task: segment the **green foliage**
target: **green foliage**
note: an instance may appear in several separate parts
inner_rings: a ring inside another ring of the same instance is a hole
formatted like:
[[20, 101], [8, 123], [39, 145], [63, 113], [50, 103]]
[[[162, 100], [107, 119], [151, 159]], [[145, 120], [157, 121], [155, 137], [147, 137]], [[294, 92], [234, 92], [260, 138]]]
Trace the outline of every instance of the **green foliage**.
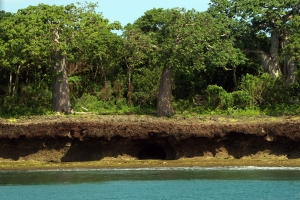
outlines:
[[300, 111], [300, 107], [299, 103], [294, 104], [286, 103], [280, 103], [282, 104], [268, 105], [263, 107], [262, 109], [265, 114], [273, 116], [291, 115], [299, 115]]
[[100, 92], [97, 92], [97, 95], [98, 99], [105, 101], [112, 101], [112, 98], [115, 98], [111, 95], [113, 94], [113, 89], [110, 82], [106, 82], [106, 83], [103, 88], [102, 88]]
[[231, 93], [226, 92], [222, 87], [215, 85], [209, 85], [206, 90], [207, 96], [207, 102], [208, 106], [212, 109], [226, 110], [235, 109], [245, 109], [253, 107], [253, 102], [252, 98], [248, 92], [248, 91], [241, 90], [239, 91], [235, 91]]
[[293, 86], [289, 84], [284, 81], [280, 78], [275, 78], [277, 79], [272, 79], [268, 82], [266, 90], [263, 96], [264, 102], [263, 100], [263, 105], [267, 105], [269, 104], [273, 105], [278, 104], [287, 103], [292, 100], [291, 91], [291, 87]]
[[[120, 76], [114, 81], [113, 86], [113, 88], [109, 88], [109, 84], [107, 90], [108, 89], [109, 91], [110, 89], [112, 93], [111, 94], [115, 96], [113, 97], [117, 100], [115, 101], [121, 102], [125, 102], [126, 104], [126, 100], [124, 96], [125, 96], [125, 92], [127, 88], [126, 86], [125, 88], [126, 82], [126, 80], [124, 76]], [[110, 83], [106, 83], [108, 84]]]
[[269, 74], [264, 74], [260, 77], [255, 76], [248, 74], [246, 74], [242, 79], [240, 83], [239, 88], [240, 89], [247, 92], [251, 96], [253, 104], [254, 103], [260, 105], [263, 101], [263, 95], [262, 95], [266, 88], [267, 81], [263, 81], [270, 78], [268, 75]]
[[270, 105], [279, 104], [287, 102], [292, 99], [292, 96], [290, 95], [292, 91], [293, 86], [285, 82], [280, 78], [271, 77], [269, 74], [265, 73], [259, 77], [248, 74], [247, 74], [243, 77], [239, 86], [240, 90], [246, 91], [251, 97], [254, 104], [262, 106], [265, 105]]
[[[240, 83], [239, 90], [231, 93], [226, 92], [223, 88], [216, 85], [209, 85], [206, 91], [207, 93], [208, 105], [211, 109], [216, 110], [223, 110], [228, 111], [230, 115], [251, 115], [252, 112], [259, 114], [259, 113], [263, 113], [273, 115], [279, 115], [294, 114], [299, 113], [299, 107], [298, 103], [289, 103], [294, 99], [298, 100], [299, 91], [297, 86], [289, 84], [283, 81], [279, 78], [274, 78], [267, 74], [263, 74], [259, 77], [247, 74], [247, 75], [243, 77]], [[294, 96], [291, 94], [294, 93]]]
[[72, 84], [72, 83], [76, 85], [77, 88], [78, 86], [80, 81], [82, 81], [82, 77], [80, 76], [72, 76], [68, 77], [68, 82]]
[[234, 36], [236, 40], [236, 46], [248, 53], [247, 54], [248, 59], [253, 60], [251, 53], [259, 57], [262, 65], [265, 71], [276, 77], [278, 77], [280, 73], [286, 81], [294, 83], [294, 72], [297, 64], [295, 63], [299, 58], [299, 28], [300, 22], [299, 14], [300, 12], [298, 0], [289, 0], [285, 1], [277, 0], [271, 0], [267, 1], [255, 0], [250, 1], [246, 0], [212, 0], [208, 12], [214, 15], [220, 15], [226, 18], [235, 20], [232, 27]]
[[248, 92], [243, 90], [239, 90], [241, 91], [235, 91], [231, 93], [233, 100], [233, 104], [235, 108], [239, 108], [243, 109], [250, 108], [254, 105], [253, 104], [252, 98]]
[[161, 73], [161, 67], [157, 67], [153, 69], [149, 68], [144, 68], [136, 69], [133, 74], [133, 96], [132, 94], [134, 106], [135, 105], [139, 105], [143, 108], [154, 108], [156, 105], [157, 93], [159, 85], [159, 80]]
[[[53, 6], [42, 4], [22, 9], [15, 13], [0, 12], [0, 115], [8, 115], [15, 116], [48, 113], [51, 109], [51, 69], [57, 55], [66, 56], [66, 61], [73, 111], [90, 111], [94, 113], [105, 114], [152, 113], [156, 105], [160, 77], [163, 66], [171, 66], [173, 74], [172, 82], [174, 112], [188, 116], [192, 113], [205, 114], [255, 115], [266, 114], [275, 115], [295, 114], [299, 113], [300, 88], [298, 84], [290, 85], [281, 78], [275, 78], [267, 74], [261, 74], [261, 64], [256, 52], [269, 54], [272, 32], [279, 31], [278, 39], [286, 46], [278, 45], [278, 57], [281, 64], [293, 61], [299, 65], [299, 38], [300, 22], [298, 0], [279, 1], [274, 0], [263, 3], [259, 0], [250, 1], [240, 0], [227, 1], [223, 0], [212, 0], [208, 12], [200, 12], [183, 8], [163, 9], [152, 9], [136, 20], [134, 24], [126, 26], [122, 36], [111, 33], [111, 29], [122, 29], [120, 22], [111, 23], [100, 14], [95, 12], [95, 3], [72, 4], [65, 6]], [[196, 104], [192, 98], [205, 92], [207, 103]], [[240, 80], [238, 91], [231, 92], [233, 87], [233, 69], [235, 69], [236, 80]], [[299, 81], [299, 71], [295, 71]], [[287, 56], [291, 60], [284, 60]]]
[[300, 36], [299, 38], [300, 32], [300, 16], [298, 15], [292, 19], [288, 25], [288, 29], [290, 37], [289, 36], [289, 41], [287, 45], [286, 50], [291, 51], [291, 52], [294, 57], [298, 62], [299, 64], [300, 60]]
[[190, 101], [190, 100], [179, 99], [179, 100], [173, 102], [173, 108], [176, 113], [185, 113], [183, 112], [190, 110], [193, 105]]
[[226, 92], [223, 88], [216, 85], [209, 85], [206, 90], [208, 102], [207, 102], [209, 106], [213, 109], [220, 109], [225, 110], [233, 106], [234, 101], [232, 96], [231, 94]]
[[195, 10], [187, 10], [183, 8], [175, 8], [173, 9], [152, 9], [148, 11], [133, 24], [133, 26], [138, 28], [148, 35], [153, 38], [153, 43], [155, 47], [156, 56], [162, 63], [166, 63], [175, 68], [186, 68], [183, 70], [196, 69], [202, 69], [206, 67], [224, 66], [229, 63], [232, 64], [239, 64], [244, 62], [245, 58], [240, 49], [235, 48], [234, 43], [234, 38], [231, 37], [231, 31], [228, 27], [234, 22], [230, 19], [203, 12], [198, 12]]
[[111, 101], [105, 101], [100, 99], [95, 96], [88, 94], [84, 94], [81, 98], [77, 99], [74, 106], [74, 111], [77, 112], [90, 112], [98, 114], [138, 114], [153, 113], [153, 110], [144, 108], [142, 109], [138, 106], [133, 107], [126, 104], [126, 101], [121, 101], [117, 100]]
[[97, 97], [89, 94], [83, 94], [81, 98], [77, 99], [74, 106], [74, 111], [84, 111], [84, 112], [88, 111], [99, 112], [99, 109], [104, 108], [109, 108], [110, 106], [106, 104], [107, 105], [102, 105], [105, 104], [103, 101], [99, 101]]
[[8, 96], [2, 97], [3, 101], [3, 103], [1, 107], [0, 108], [0, 115], [7, 116], [22, 116], [35, 115], [39, 114], [39, 115], [48, 113], [51, 109], [50, 107], [51, 105], [51, 99], [52, 97], [51, 92], [48, 88], [48, 87], [45, 83], [41, 82], [42, 83], [39, 83], [23, 86], [21, 88], [20, 94], [17, 96]]

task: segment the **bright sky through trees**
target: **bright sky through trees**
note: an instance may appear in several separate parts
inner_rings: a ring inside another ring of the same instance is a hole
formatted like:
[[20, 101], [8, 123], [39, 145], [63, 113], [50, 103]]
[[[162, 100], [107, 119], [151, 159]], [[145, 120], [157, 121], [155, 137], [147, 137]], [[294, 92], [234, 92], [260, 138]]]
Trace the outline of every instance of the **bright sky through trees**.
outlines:
[[[143, 0], [92, 0], [86, 2], [98, 2], [99, 8], [98, 6], [97, 11], [102, 13], [105, 18], [109, 19], [110, 22], [116, 21], [120, 21], [123, 26], [128, 23], [132, 23], [138, 18], [144, 14], [144, 12], [153, 8], [173, 8], [177, 7], [189, 9], [195, 8], [198, 11], [203, 11], [207, 10], [208, 6], [209, 0], [153, 0], [149, 1]], [[25, 0], [0, 0], [0, 10], [4, 10], [7, 12], [17, 12], [18, 9], [27, 7], [30, 5], [36, 5], [42, 3], [52, 5], [54, 4], [59, 5], [64, 5], [72, 3], [80, 2], [84, 2], [84, 0]]]

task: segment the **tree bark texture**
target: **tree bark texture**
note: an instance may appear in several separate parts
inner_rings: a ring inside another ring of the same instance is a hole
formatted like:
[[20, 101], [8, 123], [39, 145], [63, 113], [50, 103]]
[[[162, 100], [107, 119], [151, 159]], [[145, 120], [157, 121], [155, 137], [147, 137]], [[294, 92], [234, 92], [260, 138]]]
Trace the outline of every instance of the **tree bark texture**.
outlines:
[[297, 63], [295, 59], [293, 59], [291, 55], [287, 52], [286, 52], [284, 56], [284, 67], [283, 65], [284, 78], [287, 83], [295, 84], [296, 82], [296, 78], [294, 73], [296, 72], [297, 68]]
[[236, 74], [236, 67], [234, 64], [233, 69], [233, 80], [234, 86], [233, 91], [236, 91], [238, 87], [238, 84]]
[[261, 62], [265, 72], [267, 72], [269, 74], [274, 77], [278, 77], [280, 73], [279, 68], [277, 68], [277, 64], [275, 62], [274, 64], [274, 59], [268, 54], [262, 51], [258, 51], [260, 52], [255, 52], [256, 56], [257, 55]]
[[[296, 72], [297, 68], [297, 63], [295, 59], [292, 56], [288, 49], [286, 49], [283, 56], [284, 61], [283, 66], [283, 76], [284, 80], [288, 83], [295, 84], [296, 82], [296, 78], [294, 73]], [[282, 49], [285, 49], [286, 44], [288, 39], [287, 35], [283, 35], [281, 38], [281, 44], [280, 44]]]
[[60, 56], [56, 56], [56, 62], [54, 62], [53, 66], [53, 70], [54, 74], [52, 80], [52, 109], [57, 112], [62, 112], [68, 114], [71, 112], [70, 98], [69, 95], [69, 88], [67, 72], [66, 63], [66, 56], [58, 55]]
[[[296, 83], [296, 78], [294, 73], [296, 72], [297, 68], [297, 63], [290, 54], [288, 50], [287, 49], [283, 56], [284, 61], [283, 62], [283, 66], [280, 66], [279, 55], [278, 56], [279, 46], [284, 50], [286, 42], [288, 37], [284, 36], [280, 36], [277, 31], [274, 31], [271, 35], [271, 39], [270, 52], [269, 54], [263, 51], [259, 50], [244, 50], [247, 52], [253, 52], [257, 55], [261, 62], [265, 72], [269, 73], [269, 74], [274, 77], [278, 77], [281, 73], [286, 82], [292, 84]], [[279, 38], [281, 42], [279, 44]]]
[[12, 70], [10, 70], [9, 83], [8, 92], [8, 96], [10, 96], [12, 92], [11, 93], [12, 89]]
[[127, 103], [130, 107], [132, 104], [132, 95], [133, 87], [132, 89], [131, 79], [132, 73], [130, 68], [128, 68], [128, 88], [127, 99]]
[[259, 58], [261, 62], [265, 72], [269, 73], [270, 75], [274, 77], [278, 77], [280, 74], [280, 64], [278, 55], [279, 41], [278, 37], [279, 37], [278, 33], [277, 31], [273, 31], [271, 34], [271, 41], [270, 48], [270, 52], [269, 54], [262, 51], [255, 52], [256, 54]]
[[271, 38], [270, 53], [270, 57], [273, 65], [269, 69], [272, 75], [279, 76], [280, 70], [280, 63], [278, 54], [279, 44], [279, 36], [278, 31], [273, 31], [271, 34]]
[[164, 116], [169, 117], [173, 115], [174, 113], [172, 103], [172, 92], [171, 83], [172, 71], [171, 66], [166, 65], [163, 70], [160, 81], [159, 91], [158, 95], [157, 108], [157, 115], [160, 116]]
[[19, 65], [17, 69], [15, 77], [15, 81], [12, 91], [12, 96], [17, 96], [18, 90], [19, 77], [20, 71], [21, 66]]

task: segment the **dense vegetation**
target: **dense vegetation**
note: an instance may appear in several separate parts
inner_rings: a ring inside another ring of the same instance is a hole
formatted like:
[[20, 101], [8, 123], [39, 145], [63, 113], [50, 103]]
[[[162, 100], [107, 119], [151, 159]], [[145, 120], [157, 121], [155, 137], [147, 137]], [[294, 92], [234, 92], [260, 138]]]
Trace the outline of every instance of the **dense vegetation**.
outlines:
[[[13, 116], [43, 114], [54, 112], [66, 113], [88, 111], [104, 114], [119, 113], [155, 113], [160, 116], [171, 116], [175, 113], [196, 114], [210, 113], [243, 114], [298, 114], [300, 110], [298, 101], [300, 97], [299, 93], [300, 29], [300, 0], [271, 0], [267, 1], [255, 0], [211, 0], [209, 9], [205, 12], [181, 8], [148, 10], [132, 24], [122, 27], [119, 22], [111, 23], [95, 10], [97, 4], [90, 3], [62, 6], [40, 4], [21, 9], [16, 13], [0, 11], [0, 116]], [[112, 30], [122, 30], [122, 35], [118, 35]]]

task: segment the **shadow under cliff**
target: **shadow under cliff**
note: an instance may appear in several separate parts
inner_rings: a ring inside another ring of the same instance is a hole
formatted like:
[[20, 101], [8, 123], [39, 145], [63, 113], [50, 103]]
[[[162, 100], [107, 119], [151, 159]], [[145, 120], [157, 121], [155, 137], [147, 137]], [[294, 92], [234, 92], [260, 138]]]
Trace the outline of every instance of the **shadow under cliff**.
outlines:
[[109, 140], [101, 139], [90, 139], [82, 141], [73, 141], [72, 145], [67, 152], [61, 159], [62, 162], [81, 161], [87, 161], [100, 160], [106, 157], [112, 157], [116, 158], [119, 156], [127, 156], [139, 159], [175, 159], [175, 150], [170, 143], [166, 140], [161, 139], [157, 140], [137, 139], [139, 140], [133, 139], [117, 137], [114, 137]]
[[0, 139], [0, 159], [25, 160], [29, 160], [61, 162], [90, 161], [95, 161], [100, 160], [106, 157], [112, 157], [116, 158], [120, 156], [126, 156], [138, 159], [156, 159], [167, 160], [178, 159], [184, 157], [188, 158], [205, 156], [225, 158], [230, 157], [236, 158], [249, 157], [283, 156], [291, 159], [296, 158], [300, 158], [300, 141], [281, 136], [270, 138], [266, 136], [259, 136], [234, 132], [230, 132], [223, 137], [214, 137], [210, 138], [204, 137], [191, 137], [179, 140], [172, 136], [162, 137], [149, 137], [145, 139], [126, 138], [118, 136], [109, 139], [105, 138], [86, 138], [82, 140], [67, 137], [49, 138], [28, 138], [22, 137], [15, 139]]

